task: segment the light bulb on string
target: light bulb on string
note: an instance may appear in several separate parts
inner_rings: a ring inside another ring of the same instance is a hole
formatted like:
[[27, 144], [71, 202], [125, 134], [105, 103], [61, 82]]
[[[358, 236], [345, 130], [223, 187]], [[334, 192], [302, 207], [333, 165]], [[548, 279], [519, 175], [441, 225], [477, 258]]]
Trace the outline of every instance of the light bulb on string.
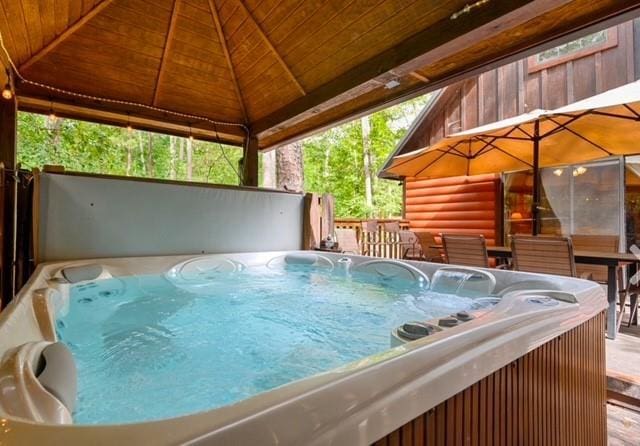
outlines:
[[53, 103], [51, 100], [50, 105], [50, 107], [49, 120], [51, 124], [54, 124], [56, 122], [57, 118], [53, 108]]
[[7, 100], [9, 100], [13, 98], [13, 92], [12, 90], [9, 82], [7, 82], [3, 90], [2, 91], [2, 97]]
[[10, 71], [6, 68], [6, 73], [7, 81], [2, 91], [2, 97], [7, 100], [8, 100], [12, 99], [14, 95], [13, 92], [11, 84], [11, 75]]

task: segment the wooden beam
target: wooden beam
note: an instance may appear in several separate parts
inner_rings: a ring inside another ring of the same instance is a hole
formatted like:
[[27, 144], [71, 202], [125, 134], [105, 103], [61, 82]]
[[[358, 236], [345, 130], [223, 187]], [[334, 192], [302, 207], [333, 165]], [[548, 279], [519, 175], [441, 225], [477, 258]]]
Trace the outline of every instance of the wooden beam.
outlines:
[[97, 4], [86, 14], [81, 17], [63, 32], [56, 37], [33, 55], [18, 68], [22, 71], [26, 70], [34, 64], [52, 51], [65, 41], [92, 19], [101, 12], [113, 2], [113, 0], [102, 0]]
[[59, 101], [53, 101], [43, 98], [19, 95], [18, 102], [20, 110], [34, 113], [49, 114], [52, 106], [58, 116], [116, 126], [125, 127], [129, 124], [136, 129], [185, 137], [191, 135], [195, 138], [200, 140], [221, 142], [227, 144], [238, 146], [242, 145], [245, 135], [243, 129], [238, 126], [225, 126], [219, 125], [215, 128], [207, 128], [196, 125], [191, 125], [187, 122], [178, 123], [174, 122], [168, 122], [165, 117], [160, 114], [152, 116], [138, 115], [131, 112], [101, 109], [94, 105], [91, 107]]
[[[526, 5], [539, 3], [535, 0], [494, 0], [487, 6], [453, 20], [446, 18], [428, 27], [408, 38], [399, 44], [376, 55], [364, 62], [352, 68], [321, 86], [253, 124], [256, 133], [261, 133], [267, 129], [271, 128], [356, 87], [396, 68], [413, 61], [428, 52], [489, 23], [502, 18], [508, 14]], [[553, 2], [543, 0], [545, 11], [534, 8], [529, 12], [529, 17], [540, 14], [553, 7]]]
[[175, 28], [179, 11], [179, 7], [181, 0], [175, 0], [174, 3], [168, 27], [160, 65], [156, 79], [154, 90], [153, 105], [156, 106], [157, 104], [160, 88], [160, 86], [166, 66], [167, 56], [172, 45]]
[[411, 71], [413, 72], [410, 72], [410, 75], [416, 79], [419, 80], [424, 83], [429, 83], [430, 81], [428, 78], [415, 71]]
[[249, 19], [257, 29], [260, 36], [264, 42], [268, 47], [297, 88], [303, 96], [307, 94], [306, 90], [305, 90], [277, 50], [260, 25], [255, 19], [247, 7], [242, 0], [236, 0], [237, 3], [243, 8]]
[[[602, 9], [591, 11], [583, 17], [577, 17], [575, 22], [554, 22], [556, 26], [545, 28], [541, 34], [532, 39], [514, 41], [515, 45], [497, 52], [493, 58], [454, 67], [445, 74], [430, 78], [428, 84], [407, 83], [393, 90], [386, 90], [384, 94], [374, 89], [351, 98], [349, 92], [344, 93], [344, 99], [334, 100], [331, 106], [316, 106], [316, 113], [305, 112], [289, 114], [293, 117], [288, 120], [280, 120], [274, 113], [271, 117], [277, 119], [267, 122], [268, 117], [253, 124], [261, 142], [261, 148], [265, 149], [305, 137], [317, 132], [416, 97], [489, 70], [515, 61], [586, 35], [631, 19], [640, 13], [640, 1], [626, 1], [618, 3], [610, 3]], [[443, 58], [443, 49], [448, 48], [449, 54], [455, 54], [451, 48], [456, 42], [452, 41], [428, 53], [437, 55], [436, 60]], [[472, 33], [478, 41], [477, 34], [486, 30], [488, 34], [495, 27], [493, 23], [489, 23]], [[514, 32], [518, 33], [521, 26], [526, 26], [527, 20], [513, 25]], [[290, 130], [298, 121], [307, 121], [297, 130]], [[304, 100], [315, 93], [310, 92]], [[286, 107], [279, 112], [286, 112]], [[484, 37], [489, 38], [491, 33]]]
[[254, 137], [250, 137], [248, 141], [242, 162], [242, 170], [243, 186], [247, 186], [258, 187], [258, 140]]
[[234, 86], [235, 91], [243, 114], [245, 124], [249, 124], [249, 120], [239, 84], [231, 58], [225, 36], [216, 6], [214, 4], [213, 0], [208, 0], [209, 6], [218, 36], [230, 73]]
[[0, 171], [0, 223], [1, 227], [0, 234], [1, 238], [0, 247], [0, 308], [3, 307], [13, 299], [15, 278], [14, 271], [15, 249], [15, 226], [16, 184], [13, 171], [16, 167], [17, 127], [17, 103], [15, 97], [10, 100], [0, 99], [0, 163], [2, 167]]

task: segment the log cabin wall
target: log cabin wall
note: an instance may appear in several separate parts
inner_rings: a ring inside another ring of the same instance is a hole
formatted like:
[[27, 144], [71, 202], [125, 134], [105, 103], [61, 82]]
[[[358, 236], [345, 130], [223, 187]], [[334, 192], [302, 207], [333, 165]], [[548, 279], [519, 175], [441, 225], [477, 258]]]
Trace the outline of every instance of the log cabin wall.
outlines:
[[498, 207], [501, 203], [500, 177], [496, 175], [480, 175], [471, 177], [457, 177], [429, 180], [406, 180], [405, 217], [409, 222], [410, 229], [416, 232], [424, 231], [433, 233], [439, 241], [439, 233], [466, 233], [483, 234], [488, 244], [493, 245], [500, 244], [501, 226], [501, 218], [496, 218], [501, 214]]
[[[640, 18], [608, 29], [606, 43], [543, 63], [537, 63], [534, 56], [511, 63], [446, 87], [436, 98], [397, 149], [395, 154], [406, 153], [429, 145], [449, 134], [519, 115], [535, 109], [553, 109], [637, 80], [640, 76]], [[491, 198], [491, 186], [483, 179], [458, 179], [419, 180], [405, 179], [405, 215], [413, 229], [437, 232], [452, 229], [462, 232], [483, 232], [488, 239], [501, 241], [502, 195], [497, 184], [494, 190], [495, 196]], [[441, 198], [437, 206], [432, 205], [435, 201], [434, 192], [444, 185], [453, 189], [451, 199]], [[473, 212], [489, 212], [492, 200], [496, 201], [493, 205], [494, 215], [484, 214], [478, 220]], [[446, 215], [442, 211], [461, 210], [463, 203], [470, 212]], [[468, 201], [475, 196], [480, 197], [477, 207]], [[496, 227], [491, 227], [490, 221], [497, 221]]]

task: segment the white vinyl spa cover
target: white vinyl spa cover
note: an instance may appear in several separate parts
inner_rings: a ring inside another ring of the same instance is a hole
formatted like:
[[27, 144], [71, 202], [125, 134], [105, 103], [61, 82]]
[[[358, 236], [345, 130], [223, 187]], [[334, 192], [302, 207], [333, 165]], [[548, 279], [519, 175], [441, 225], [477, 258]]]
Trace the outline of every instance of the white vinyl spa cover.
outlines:
[[217, 188], [208, 186], [128, 180], [116, 178], [43, 173], [39, 188], [39, 239], [37, 243], [37, 257], [39, 262], [47, 261], [92, 258], [259, 251], [300, 250], [302, 242], [303, 196], [298, 194], [235, 188]]

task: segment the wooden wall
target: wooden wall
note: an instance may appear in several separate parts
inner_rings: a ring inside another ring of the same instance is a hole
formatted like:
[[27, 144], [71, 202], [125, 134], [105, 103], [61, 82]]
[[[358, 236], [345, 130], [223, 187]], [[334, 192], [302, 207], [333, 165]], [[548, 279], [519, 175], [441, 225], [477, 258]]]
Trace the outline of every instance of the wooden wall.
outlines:
[[[546, 67], [535, 67], [529, 59], [523, 59], [449, 86], [445, 89], [427, 114], [399, 149], [399, 154], [425, 147], [449, 134], [519, 115], [535, 109], [553, 109], [628, 83], [640, 78], [640, 19], [620, 24], [610, 29], [608, 43], [615, 39], [615, 45], [608, 44], [601, 50], [577, 54], [571, 59]], [[502, 198], [497, 181], [493, 184], [483, 176], [477, 179], [406, 180], [405, 207], [405, 218], [410, 220], [411, 229], [435, 232], [483, 233], [490, 243], [502, 241]]]
[[611, 28], [617, 43], [613, 46], [542, 69], [536, 69], [526, 58], [449, 86], [423, 121], [406, 141], [399, 153], [404, 153], [427, 146], [446, 135], [511, 117], [539, 108], [552, 109], [580, 100], [633, 81], [640, 77], [640, 18]]
[[601, 313], [594, 318], [545, 344], [481, 380], [376, 442], [374, 446], [460, 446], [464, 445], [487, 446], [535, 445], [546, 446], [582, 445], [603, 446], [607, 444], [606, 386], [605, 365], [605, 340], [604, 336], [605, 314]]
[[421, 231], [432, 232], [436, 237], [440, 233], [464, 233], [483, 234], [489, 245], [499, 244], [501, 232], [501, 214], [499, 210], [501, 193], [499, 175], [482, 175], [471, 177], [457, 177], [428, 180], [407, 179], [406, 184], [405, 211], [405, 218], [409, 221], [410, 229], [417, 232]]

